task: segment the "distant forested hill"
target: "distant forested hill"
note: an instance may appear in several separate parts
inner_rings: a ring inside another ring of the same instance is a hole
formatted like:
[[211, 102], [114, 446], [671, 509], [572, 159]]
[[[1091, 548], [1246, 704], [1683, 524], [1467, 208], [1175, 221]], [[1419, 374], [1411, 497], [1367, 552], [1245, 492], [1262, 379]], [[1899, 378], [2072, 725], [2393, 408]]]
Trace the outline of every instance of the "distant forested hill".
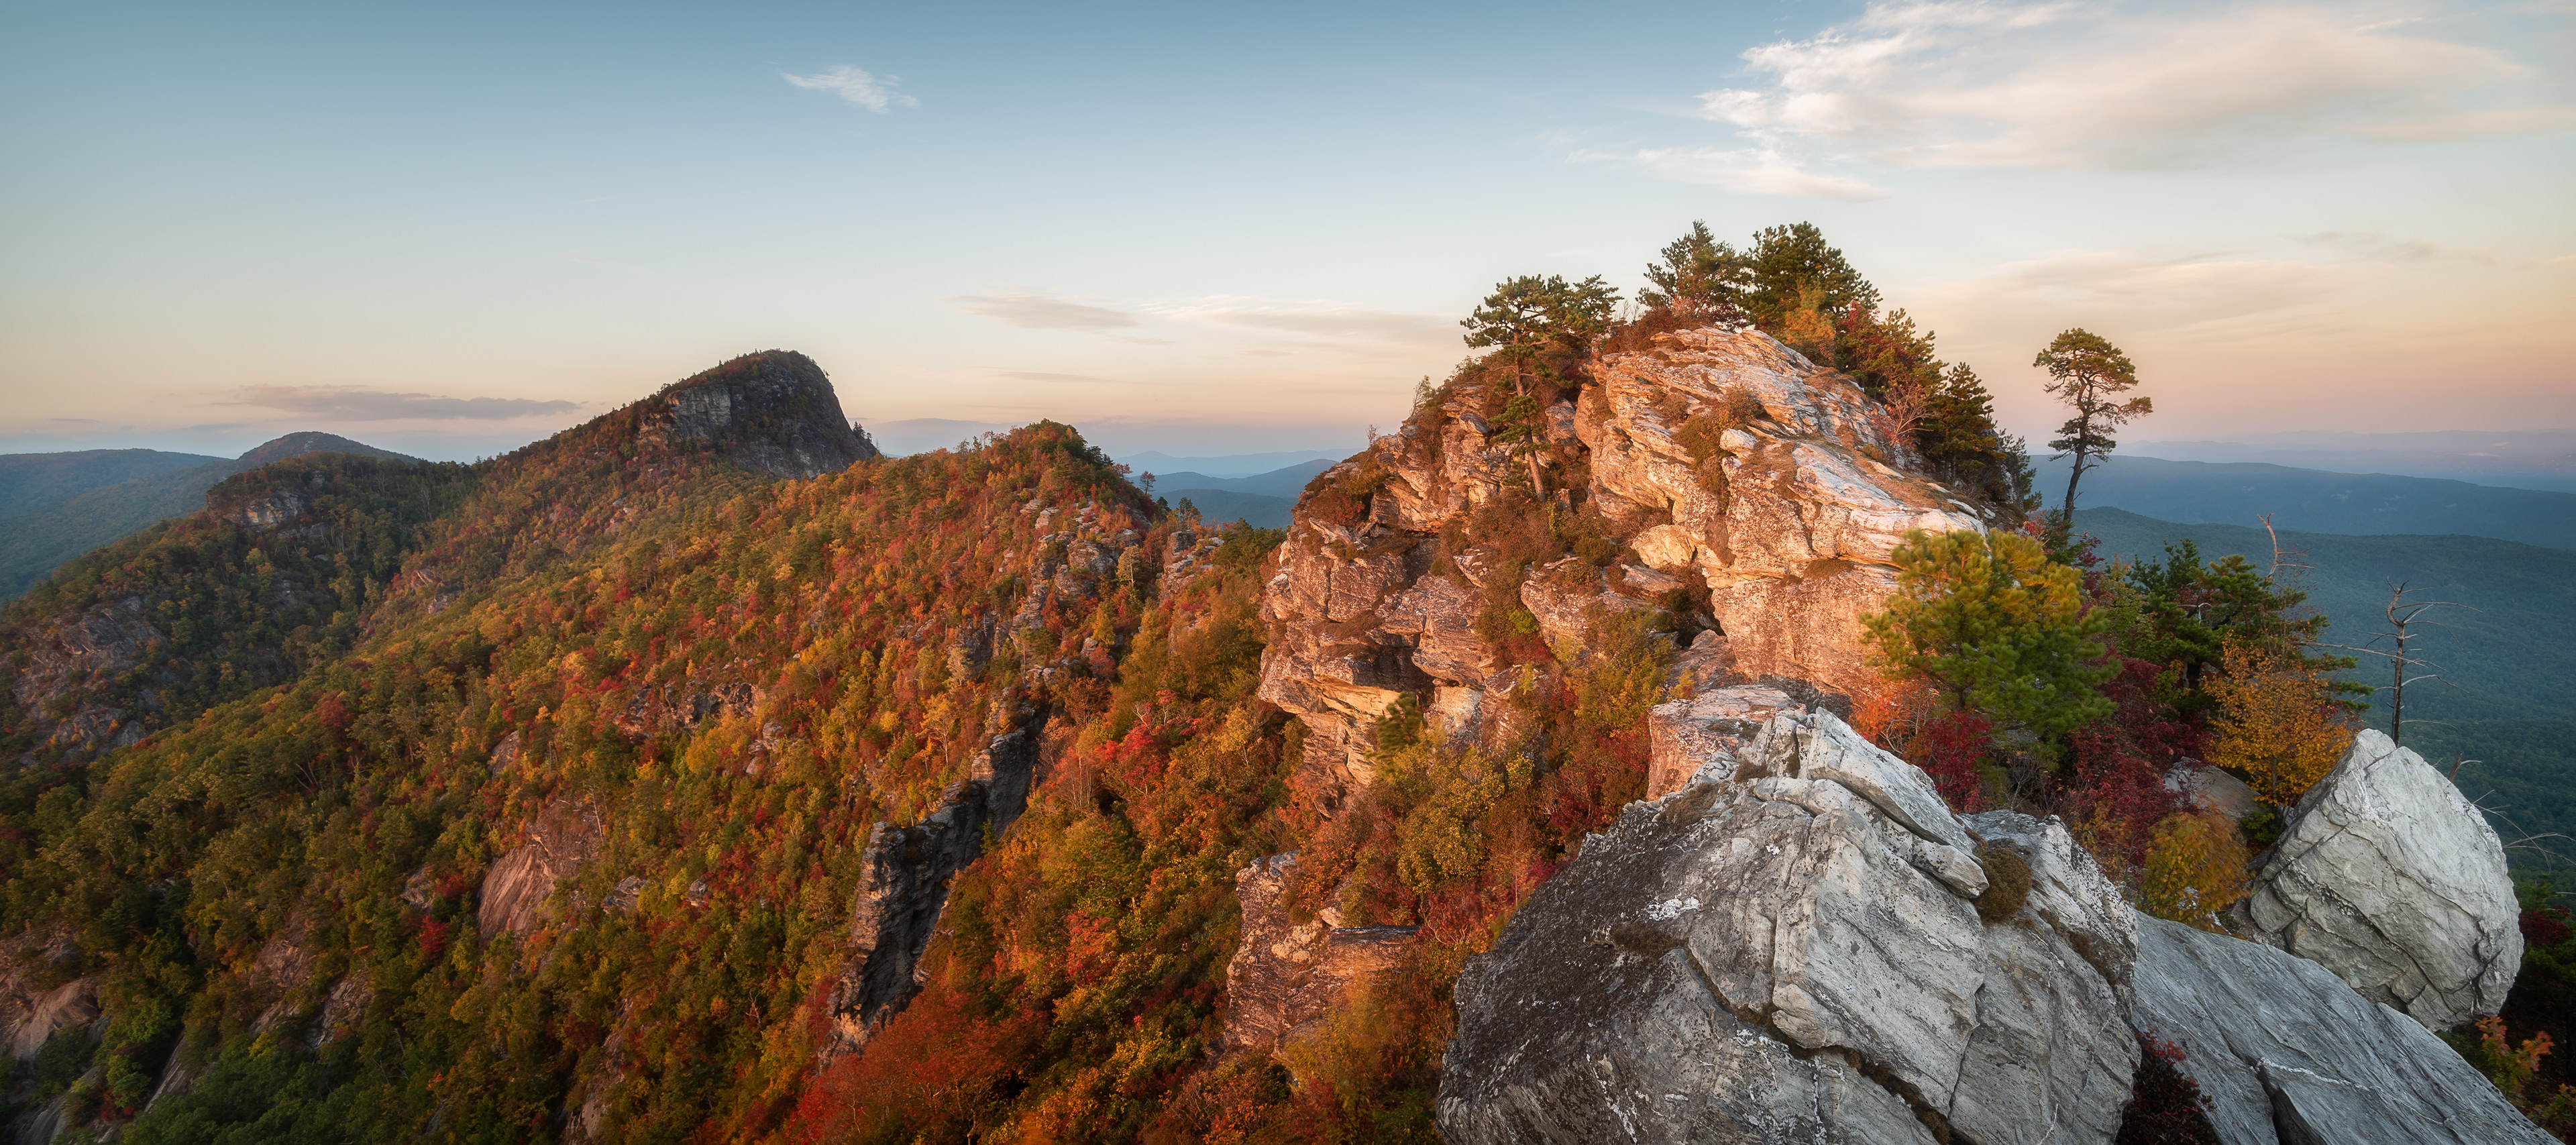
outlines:
[[[2420, 598], [2463, 604], [2425, 614], [2446, 627], [2428, 629], [2423, 647], [2444, 678], [2409, 688], [2405, 743], [2446, 766], [2462, 756], [2472, 761], [2460, 773], [2461, 789], [2509, 822], [2498, 823], [2503, 834], [2576, 833], [2576, 552], [2471, 536], [2358, 536], [2284, 532], [2282, 539], [2310, 567], [2296, 582], [2310, 593], [2310, 604], [2333, 621], [2329, 643], [2361, 646], [2384, 625], [2391, 584], [2402, 580], [2427, 590]], [[2076, 527], [2100, 539], [2099, 554], [2161, 559], [2164, 545], [2189, 536], [2206, 557], [2239, 552], [2263, 568], [2272, 560], [2272, 541], [2262, 530], [2215, 524], [2177, 524], [2115, 509], [2079, 510]], [[2349, 677], [2378, 687], [2389, 683], [2386, 662], [2367, 659]], [[2554, 869], [2576, 872], [2576, 845], [2560, 842]], [[2526, 870], [2538, 864], [2539, 856], [2527, 852], [2517, 857]], [[2386, 729], [2385, 697], [2371, 722]]]
[[[2576, 494], [2489, 486], [2433, 478], [2337, 473], [2252, 463], [2214, 464], [2117, 455], [2084, 477], [2077, 500], [2080, 509], [2118, 508], [2159, 520], [2189, 523], [2210, 522], [2259, 529], [2262, 514], [2273, 514], [2276, 527], [2309, 532], [2354, 535], [2410, 534], [2488, 537], [2565, 549], [2576, 548]], [[2040, 489], [2054, 508], [2064, 495], [2066, 462], [2040, 461]]]
[[115, 449], [0, 455], [0, 519], [26, 513], [95, 488], [227, 460], [217, 457], [142, 449]]
[[0, 456], [0, 505], [10, 507], [0, 519], [0, 602], [17, 598], [67, 561], [160, 522], [203, 509], [206, 492], [224, 478], [280, 460], [323, 451], [407, 462], [414, 459], [336, 435], [308, 431], [290, 434], [262, 444], [235, 460], [142, 450], [89, 451], [77, 454], [28, 454]]

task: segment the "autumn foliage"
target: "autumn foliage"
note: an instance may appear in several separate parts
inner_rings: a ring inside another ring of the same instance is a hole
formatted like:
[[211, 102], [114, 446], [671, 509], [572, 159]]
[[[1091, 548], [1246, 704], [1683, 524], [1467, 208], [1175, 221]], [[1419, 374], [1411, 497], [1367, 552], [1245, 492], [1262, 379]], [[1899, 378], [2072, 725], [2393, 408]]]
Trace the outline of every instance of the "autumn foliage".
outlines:
[[2219, 703], [2210, 755], [2210, 762], [2243, 772], [2259, 797], [2274, 804], [2290, 805], [2336, 766], [2355, 737], [2349, 718], [2335, 703], [2331, 684], [2319, 670], [2277, 647], [2233, 642], [2225, 649], [2224, 672], [2209, 688]]

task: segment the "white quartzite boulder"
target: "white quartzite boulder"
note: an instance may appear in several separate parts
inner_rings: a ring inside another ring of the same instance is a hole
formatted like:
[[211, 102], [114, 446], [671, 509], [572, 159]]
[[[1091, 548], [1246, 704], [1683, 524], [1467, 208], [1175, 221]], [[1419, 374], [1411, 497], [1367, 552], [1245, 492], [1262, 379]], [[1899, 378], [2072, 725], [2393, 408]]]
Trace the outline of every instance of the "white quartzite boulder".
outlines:
[[2121, 1007], [2135, 927], [2115, 891], [2053, 821], [2000, 821], [1993, 845], [2024, 851], [2035, 885], [2026, 905], [1989, 927], [1970, 898], [1987, 887], [1964, 827], [1942, 807], [1927, 776], [1862, 741], [1831, 714], [1781, 714], [1763, 728], [1734, 779], [1698, 782], [1661, 801], [1632, 805], [1520, 909], [1492, 951], [1472, 961], [1456, 987], [1460, 1025], [1445, 1059], [1436, 1117], [1444, 1138], [1459, 1145], [1520, 1141], [1927, 1142], [1943, 1126], [1957, 1139], [1984, 1142], [2108, 1142], [2116, 1131], [2139, 1054]]
[[2498, 1011], [2513, 983], [2523, 952], [2518, 906], [2498, 836], [2451, 782], [2411, 750], [2399, 748], [2378, 731], [2363, 731], [2337, 768], [2300, 800], [2287, 830], [2257, 876], [2245, 912], [2268, 942], [2327, 967], [2366, 998], [2393, 1006], [2438, 1031]]

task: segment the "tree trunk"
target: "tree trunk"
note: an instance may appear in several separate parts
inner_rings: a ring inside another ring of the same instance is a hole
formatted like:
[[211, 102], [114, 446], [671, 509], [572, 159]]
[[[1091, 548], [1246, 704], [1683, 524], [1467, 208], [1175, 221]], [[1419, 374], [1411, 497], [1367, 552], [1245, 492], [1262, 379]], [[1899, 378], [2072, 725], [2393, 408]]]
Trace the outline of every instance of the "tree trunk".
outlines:
[[2080, 444], [2072, 453], [2069, 482], [2063, 503], [2062, 512], [2071, 534], [2072, 518], [2078, 482], [2085, 469], [2086, 452]]

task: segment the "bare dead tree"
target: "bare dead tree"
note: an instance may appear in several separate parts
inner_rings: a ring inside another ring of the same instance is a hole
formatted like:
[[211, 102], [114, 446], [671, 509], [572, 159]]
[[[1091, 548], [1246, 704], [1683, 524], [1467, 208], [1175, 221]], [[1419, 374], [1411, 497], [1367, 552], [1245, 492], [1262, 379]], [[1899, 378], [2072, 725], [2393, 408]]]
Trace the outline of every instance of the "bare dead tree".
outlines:
[[2415, 643], [2424, 635], [2416, 630], [2425, 627], [2448, 628], [2437, 621], [2420, 619], [2424, 612], [2437, 607], [2476, 608], [2449, 601], [2408, 600], [2408, 596], [2429, 590], [2412, 589], [2410, 580], [2391, 584], [2391, 597], [2384, 613], [2389, 630], [2372, 634], [2364, 646], [2331, 646], [2346, 651], [2381, 658], [2390, 664], [2393, 682], [2384, 689], [2391, 697], [2391, 741], [2401, 745], [2404, 720], [2404, 696], [2407, 685], [2441, 679], [2435, 664], [2423, 657]]
[[2313, 570], [2306, 562], [2306, 552], [2301, 549], [2284, 547], [2275, 527], [2273, 514], [2264, 514], [2259, 517], [2265, 528], [2272, 547], [2272, 557], [2270, 569], [2266, 576], [2267, 581], [2279, 582], [2286, 570], [2293, 579]]

